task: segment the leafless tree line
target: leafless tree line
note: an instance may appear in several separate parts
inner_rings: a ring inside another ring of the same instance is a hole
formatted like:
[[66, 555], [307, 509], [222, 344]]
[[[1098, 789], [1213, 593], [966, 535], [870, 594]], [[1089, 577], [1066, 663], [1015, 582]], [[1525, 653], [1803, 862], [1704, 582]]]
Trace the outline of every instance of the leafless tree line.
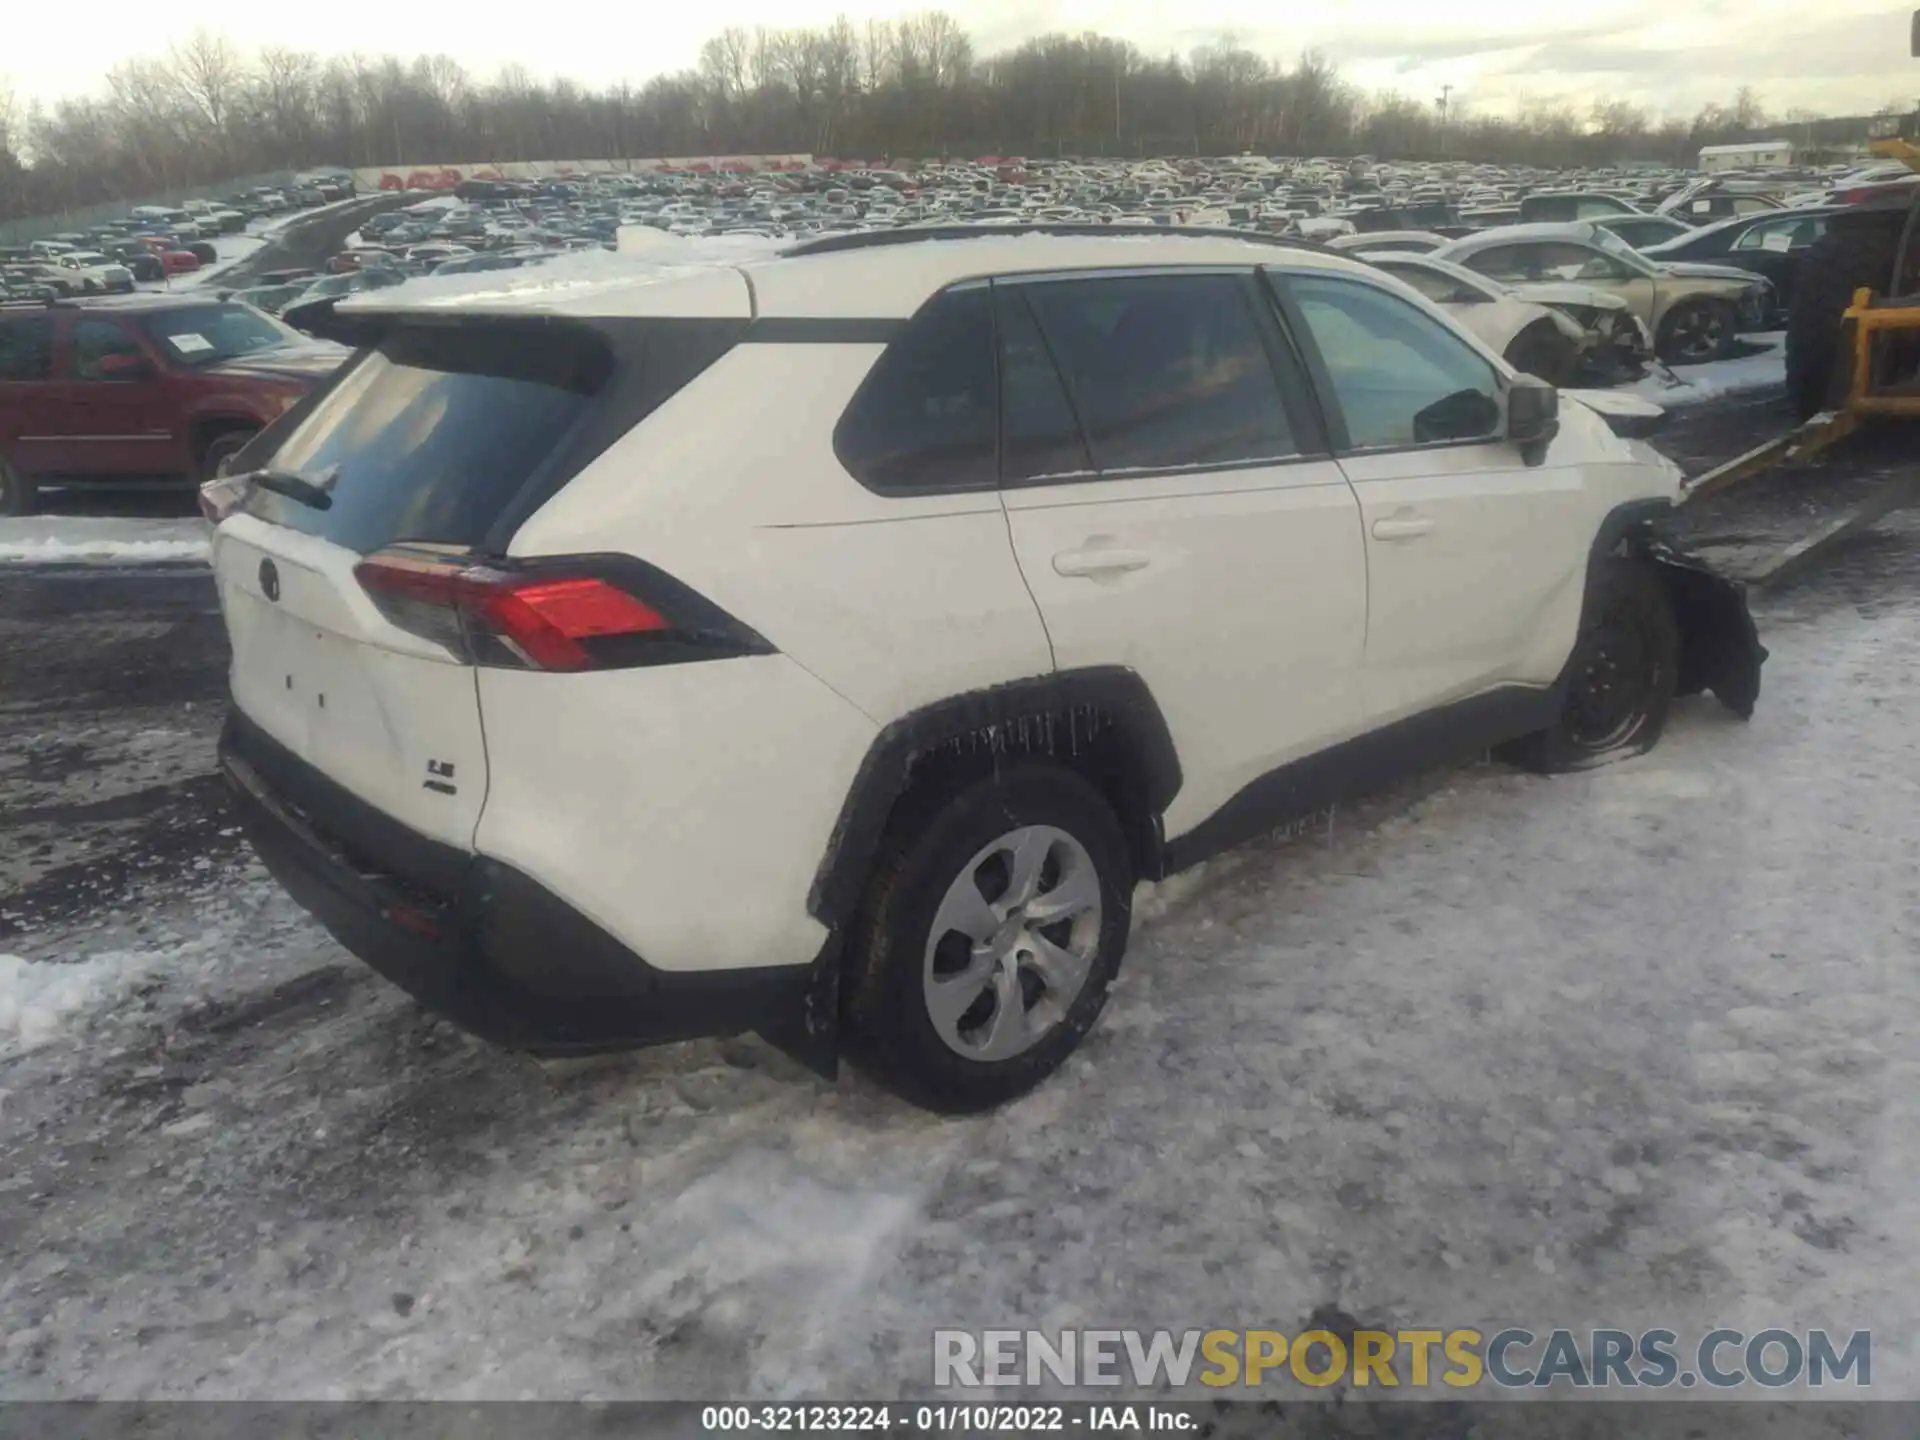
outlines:
[[708, 40], [695, 70], [595, 91], [565, 79], [541, 82], [516, 65], [481, 80], [446, 56], [329, 58], [281, 47], [246, 56], [222, 36], [202, 31], [164, 56], [128, 61], [109, 71], [103, 93], [46, 106], [19, 106], [0, 88], [0, 218], [39, 214], [286, 168], [799, 151], [857, 157], [939, 154], [1240, 152], [1466, 158], [1547, 165], [1634, 159], [1683, 161], [1701, 145], [1753, 134], [1769, 120], [1751, 89], [1688, 120], [1656, 118], [1620, 100], [1582, 110], [1561, 101], [1532, 102], [1513, 118], [1450, 114], [1426, 98], [1359, 92], [1318, 52], [1280, 62], [1230, 42], [1156, 59], [1124, 40], [1097, 34], [1049, 35], [983, 58], [953, 16], [932, 10], [893, 21], [837, 21], [822, 29], [728, 29]]

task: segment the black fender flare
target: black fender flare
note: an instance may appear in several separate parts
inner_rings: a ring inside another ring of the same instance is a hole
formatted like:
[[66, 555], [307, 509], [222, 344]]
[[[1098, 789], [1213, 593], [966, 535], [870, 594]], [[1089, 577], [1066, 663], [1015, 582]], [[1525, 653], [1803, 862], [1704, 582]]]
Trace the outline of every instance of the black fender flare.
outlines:
[[1165, 865], [1161, 817], [1183, 784], [1180, 763], [1166, 720], [1142, 676], [1128, 668], [1108, 665], [1035, 676], [978, 690], [930, 704], [891, 722], [874, 738], [845, 799], [809, 892], [808, 911], [828, 929], [828, 938], [813, 961], [804, 1011], [788, 1023], [760, 1030], [764, 1038], [825, 1076], [837, 1073], [840, 980], [847, 934], [865, 889], [868, 874], [893, 808], [914, 782], [920, 762], [951, 747], [978, 745], [993, 751], [1030, 752], [1077, 745], [1112, 731], [1128, 761], [1133, 816], [1125, 816], [1143, 879], [1161, 878]]
[[1589, 598], [1599, 566], [1609, 556], [1623, 552], [1649, 565], [1662, 582], [1682, 641], [1676, 693], [1685, 696], [1709, 691], [1741, 719], [1751, 718], [1760, 691], [1761, 669], [1770, 654], [1760, 640], [1743, 583], [1715, 571], [1708, 563], [1659, 535], [1655, 522], [1674, 508], [1669, 500], [1650, 498], [1623, 503], [1608, 514], [1596, 535], [1589, 562]]

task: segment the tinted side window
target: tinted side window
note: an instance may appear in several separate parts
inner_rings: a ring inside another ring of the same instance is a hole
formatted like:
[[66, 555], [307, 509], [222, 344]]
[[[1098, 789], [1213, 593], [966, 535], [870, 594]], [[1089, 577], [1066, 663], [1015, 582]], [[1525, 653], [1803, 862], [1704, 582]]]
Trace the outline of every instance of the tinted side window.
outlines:
[[0, 320], [0, 381], [41, 381], [50, 378], [52, 365], [52, 321], [47, 315], [25, 315]]
[[1001, 473], [1004, 481], [1013, 482], [1049, 475], [1065, 475], [1092, 469], [1081, 427], [1024, 294], [1026, 286], [995, 286], [1000, 354], [1001, 416]]
[[110, 357], [144, 358], [145, 353], [132, 335], [117, 322], [97, 319], [81, 319], [73, 326], [70, 342], [70, 365], [74, 379], [91, 381], [118, 378], [103, 375], [100, 370], [101, 362]]
[[871, 489], [892, 493], [991, 488], [997, 486], [995, 358], [991, 292], [985, 285], [935, 295], [888, 346], [868, 374], [835, 429], [834, 446], [842, 465]]
[[1232, 275], [1128, 276], [1022, 286], [1063, 376], [1089, 443], [1093, 465], [1102, 472], [1258, 461], [1297, 454], [1276, 379], [1241, 278]]
[[1286, 281], [1326, 365], [1354, 447], [1391, 447], [1495, 437], [1501, 429], [1500, 385], [1494, 367], [1457, 336], [1404, 300], [1373, 287], [1329, 277], [1295, 275]]

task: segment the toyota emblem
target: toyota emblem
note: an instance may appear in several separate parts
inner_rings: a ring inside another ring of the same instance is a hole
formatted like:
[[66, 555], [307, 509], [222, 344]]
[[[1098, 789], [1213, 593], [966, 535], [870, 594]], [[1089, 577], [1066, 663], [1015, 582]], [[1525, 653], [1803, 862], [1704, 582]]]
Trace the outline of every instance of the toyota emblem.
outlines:
[[268, 600], [277, 602], [280, 597], [280, 580], [277, 568], [271, 558], [263, 558], [260, 563], [258, 574], [262, 591]]

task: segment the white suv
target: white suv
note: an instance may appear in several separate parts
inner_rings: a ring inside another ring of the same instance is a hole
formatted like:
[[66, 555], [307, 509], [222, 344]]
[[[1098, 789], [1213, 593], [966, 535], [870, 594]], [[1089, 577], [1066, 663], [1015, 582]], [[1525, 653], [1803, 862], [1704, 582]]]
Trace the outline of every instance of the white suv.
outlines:
[[1093, 1025], [1127, 943], [1132, 889], [1363, 786], [1494, 746], [1548, 769], [1650, 746], [1675, 694], [1709, 688], [1747, 714], [1764, 657], [1739, 590], [1656, 543], [1645, 528], [1676, 496], [1677, 470], [1588, 408], [1522, 376], [1399, 281], [1316, 249], [1221, 234], [1032, 227], [842, 235], [737, 263], [603, 265], [571, 284], [556, 270], [462, 294], [429, 284], [357, 297], [346, 308], [369, 342], [353, 363], [263, 434], [211, 490], [217, 575], [234, 657], [224, 764], [265, 863], [347, 946], [428, 1004], [498, 1043], [563, 1053], [754, 1029], [829, 1071], [842, 1046], [922, 1103], [968, 1109], [1016, 1095], [1056, 1067]]

